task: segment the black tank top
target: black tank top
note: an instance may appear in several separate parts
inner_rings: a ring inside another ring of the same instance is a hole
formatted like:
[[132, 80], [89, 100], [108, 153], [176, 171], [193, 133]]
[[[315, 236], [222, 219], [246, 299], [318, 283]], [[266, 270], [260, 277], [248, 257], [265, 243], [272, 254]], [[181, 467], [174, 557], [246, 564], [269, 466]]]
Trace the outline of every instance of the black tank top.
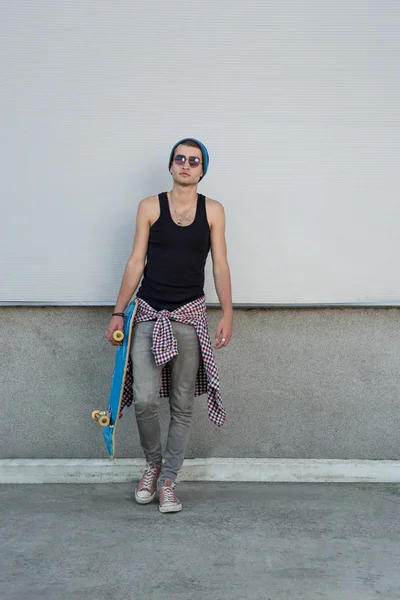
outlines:
[[137, 297], [143, 299], [156, 310], [167, 310], [172, 311], [187, 303], [197, 299], [204, 295], [204, 275], [205, 265], [210, 246], [210, 231], [206, 213], [206, 204], [204, 195], [198, 194], [197, 205], [194, 221], [189, 226], [179, 226], [172, 219], [169, 207], [167, 192], [159, 193], [160, 215], [157, 221], [151, 226], [150, 231], [147, 254], [147, 260], [141, 285], [137, 293]]

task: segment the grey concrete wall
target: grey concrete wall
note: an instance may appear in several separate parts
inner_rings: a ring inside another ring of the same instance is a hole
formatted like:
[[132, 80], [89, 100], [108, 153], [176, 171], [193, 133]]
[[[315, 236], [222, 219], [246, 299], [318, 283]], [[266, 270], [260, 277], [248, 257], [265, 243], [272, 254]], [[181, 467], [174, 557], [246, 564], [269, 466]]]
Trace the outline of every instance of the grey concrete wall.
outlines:
[[[217, 353], [224, 401], [228, 415], [227, 424], [220, 430], [207, 420], [205, 395], [196, 400], [195, 417], [186, 457], [231, 457], [400, 459], [400, 309], [345, 308], [340, 309], [239, 309], [235, 311], [234, 336], [230, 346]], [[104, 336], [110, 311], [109, 307], [2, 307], [0, 311], [1, 397], [0, 458], [106, 458], [100, 427], [89, 418], [92, 409], [106, 407], [113, 366], [114, 349], [106, 343]], [[142, 457], [132, 406], [120, 421], [117, 443], [118, 457]], [[209, 309], [210, 329], [213, 336], [220, 313], [217, 309]], [[167, 425], [168, 400], [162, 400], [161, 416], [164, 433]]]

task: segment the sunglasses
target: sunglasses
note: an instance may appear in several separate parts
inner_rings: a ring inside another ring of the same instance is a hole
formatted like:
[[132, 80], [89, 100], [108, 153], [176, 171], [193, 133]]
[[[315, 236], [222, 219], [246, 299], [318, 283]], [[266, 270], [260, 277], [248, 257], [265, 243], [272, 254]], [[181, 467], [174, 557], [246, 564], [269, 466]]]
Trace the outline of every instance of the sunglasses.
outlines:
[[192, 167], [197, 167], [202, 164], [201, 163], [201, 159], [195, 156], [191, 156], [187, 158], [183, 155], [177, 154], [179, 155], [175, 155], [174, 160], [175, 164], [182, 166], [186, 163], [186, 160], [188, 160], [189, 166]]

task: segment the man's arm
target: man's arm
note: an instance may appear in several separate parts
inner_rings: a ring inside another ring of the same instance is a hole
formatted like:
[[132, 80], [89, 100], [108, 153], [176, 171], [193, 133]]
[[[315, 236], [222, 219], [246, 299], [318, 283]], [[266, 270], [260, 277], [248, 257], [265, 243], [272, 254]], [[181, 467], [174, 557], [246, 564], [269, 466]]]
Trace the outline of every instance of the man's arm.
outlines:
[[209, 219], [211, 250], [215, 288], [223, 311], [223, 317], [218, 325], [216, 335], [216, 348], [218, 349], [228, 344], [232, 336], [233, 316], [231, 286], [230, 270], [227, 258], [227, 252], [225, 236], [225, 215], [223, 206], [220, 203], [213, 200], [207, 199], [207, 215]]
[[[136, 222], [136, 228], [133, 245], [133, 249], [126, 266], [115, 306], [114, 312], [123, 312], [131, 299], [139, 283], [144, 271], [149, 235], [151, 219], [151, 211], [153, 204], [153, 198], [146, 198], [140, 202], [137, 213]], [[119, 329], [123, 329], [123, 317], [112, 317], [108, 328], [106, 332], [106, 338], [112, 345], [117, 345], [112, 336], [115, 330]]]

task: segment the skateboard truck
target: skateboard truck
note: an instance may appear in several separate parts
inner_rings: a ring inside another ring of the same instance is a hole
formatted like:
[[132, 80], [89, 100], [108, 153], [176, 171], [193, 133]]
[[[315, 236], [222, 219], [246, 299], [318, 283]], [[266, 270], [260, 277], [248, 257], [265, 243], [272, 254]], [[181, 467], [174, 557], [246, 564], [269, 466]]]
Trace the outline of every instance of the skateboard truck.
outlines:
[[111, 417], [111, 410], [102, 411], [95, 409], [97, 410], [92, 411], [91, 416], [93, 420], [98, 422], [102, 427], [108, 426], [110, 425]]

